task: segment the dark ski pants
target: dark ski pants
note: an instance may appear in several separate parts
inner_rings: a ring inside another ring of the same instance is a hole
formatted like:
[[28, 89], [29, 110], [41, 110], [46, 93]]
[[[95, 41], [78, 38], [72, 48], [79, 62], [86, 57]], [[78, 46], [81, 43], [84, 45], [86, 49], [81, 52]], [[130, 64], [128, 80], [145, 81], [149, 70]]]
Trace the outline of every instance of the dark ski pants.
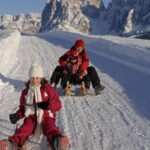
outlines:
[[69, 81], [71, 84], [76, 85], [80, 85], [83, 81], [85, 84], [85, 86], [88, 90], [90, 87], [90, 79], [88, 75], [86, 75], [78, 82], [80, 83], [76, 83], [75, 76], [74, 76], [70, 74], [62, 74], [61, 81], [61, 85], [63, 89], [65, 89], [67, 85], [67, 81]]
[[[96, 73], [96, 69], [92, 66], [90, 66], [87, 68], [88, 74], [88, 75], [90, 78], [90, 80], [94, 89], [95, 86], [101, 86], [99, 77], [97, 71]], [[62, 76], [63, 68], [61, 66], [57, 66], [54, 71], [50, 79], [50, 83], [55, 83], [57, 85], [59, 83], [60, 79]]]
[[59, 82], [62, 75], [63, 69], [63, 67], [59, 66], [57, 66], [53, 72], [51, 78], [50, 79], [50, 83], [55, 83], [57, 85]]
[[90, 66], [87, 68], [88, 74], [89, 75], [93, 88], [96, 86], [101, 86], [100, 81], [98, 74], [96, 70], [93, 66]]
[[[9, 140], [13, 142], [14, 143], [16, 143], [18, 147], [22, 147], [22, 146], [24, 143], [28, 138], [28, 137], [34, 133], [36, 126], [36, 119], [35, 115], [31, 115], [25, 119], [23, 124], [20, 128], [16, 130], [15, 134], [13, 136], [9, 137]], [[46, 116], [45, 118], [44, 116], [42, 123], [42, 127], [41, 125], [44, 135], [47, 136], [48, 140], [49, 140], [53, 141], [55, 137], [61, 135], [61, 131], [56, 127], [55, 122], [55, 118], [52, 118], [48, 116]]]

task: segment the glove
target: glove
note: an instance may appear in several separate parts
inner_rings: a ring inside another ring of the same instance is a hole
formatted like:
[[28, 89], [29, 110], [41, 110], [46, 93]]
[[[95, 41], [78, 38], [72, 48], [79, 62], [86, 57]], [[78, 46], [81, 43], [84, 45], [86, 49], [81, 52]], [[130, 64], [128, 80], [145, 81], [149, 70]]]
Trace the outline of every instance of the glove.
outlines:
[[11, 115], [10, 113], [9, 118], [12, 124], [14, 124], [20, 119], [18, 114], [16, 113], [12, 114]]
[[40, 108], [44, 110], [48, 109], [49, 103], [48, 101], [44, 101], [46, 102], [41, 102], [37, 103], [38, 108]]
[[76, 73], [76, 77], [80, 77], [83, 72], [83, 70], [79, 69], [78, 69]]
[[63, 74], [67, 74], [71, 72], [71, 66], [65, 66], [63, 69]]

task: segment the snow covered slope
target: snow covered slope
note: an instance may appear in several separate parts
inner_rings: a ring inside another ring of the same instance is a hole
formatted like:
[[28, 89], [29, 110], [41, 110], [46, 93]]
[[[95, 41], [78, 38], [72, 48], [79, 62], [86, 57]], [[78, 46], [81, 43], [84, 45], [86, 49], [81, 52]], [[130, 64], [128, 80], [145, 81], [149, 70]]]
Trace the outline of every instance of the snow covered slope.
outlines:
[[[94, 95], [92, 87], [91, 88], [88, 95], [84, 97], [74, 96], [70, 97], [66, 97], [59, 86], [57, 89], [63, 104], [62, 110], [58, 113], [57, 120], [58, 125], [66, 135], [70, 138], [71, 144], [71, 150], [146, 150], [150, 149], [150, 96], [149, 92], [150, 86], [150, 44], [142, 40], [125, 38], [118, 38], [107, 36], [84, 37], [78, 34], [63, 32], [52, 32], [39, 34], [36, 36], [21, 36], [19, 32], [3, 33], [0, 32], [0, 57], [0, 108], [0, 138], [6, 138], [14, 133], [15, 126], [10, 124], [8, 117], [9, 113], [12, 113], [19, 102], [19, 97], [24, 83], [28, 78], [28, 71], [31, 64], [32, 60], [37, 59], [43, 65], [46, 79], [49, 79], [55, 67], [56, 67], [58, 58], [68, 49], [72, 46], [75, 39], [82, 38], [85, 40], [88, 53], [91, 60], [91, 65], [95, 66], [99, 74], [102, 84], [106, 87], [102, 94], [98, 96]], [[48, 150], [46, 147], [45, 140], [43, 140], [41, 146], [37, 146], [39, 150], [43, 149]], [[13, 34], [17, 38], [14, 42]], [[7, 52], [5, 55], [2, 53]]]

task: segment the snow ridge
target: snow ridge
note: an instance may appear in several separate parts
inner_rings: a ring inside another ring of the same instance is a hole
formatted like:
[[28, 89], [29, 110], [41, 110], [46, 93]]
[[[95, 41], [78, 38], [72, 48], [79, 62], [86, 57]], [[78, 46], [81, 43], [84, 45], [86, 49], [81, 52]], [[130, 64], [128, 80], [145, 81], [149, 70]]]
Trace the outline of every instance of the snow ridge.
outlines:
[[[6, 31], [6, 36], [5, 38], [1, 38], [0, 41], [0, 56], [2, 56], [4, 57], [1, 57], [0, 62], [0, 67], [1, 73], [5, 75], [5, 74], [9, 74], [11, 71], [11, 70], [16, 63], [17, 62], [17, 58], [18, 48], [20, 41], [21, 37], [20, 32], [16, 31]], [[3, 34], [5, 32], [4, 30]]]

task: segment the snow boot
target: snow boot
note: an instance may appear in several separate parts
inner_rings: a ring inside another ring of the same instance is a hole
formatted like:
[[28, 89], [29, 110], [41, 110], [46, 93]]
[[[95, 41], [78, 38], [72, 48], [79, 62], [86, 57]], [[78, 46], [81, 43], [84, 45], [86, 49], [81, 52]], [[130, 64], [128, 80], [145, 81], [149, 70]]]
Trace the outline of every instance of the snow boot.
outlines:
[[21, 148], [18, 148], [16, 144], [9, 141], [10, 140], [4, 139], [2, 140], [0, 140], [0, 150], [21, 150]]
[[101, 91], [103, 91], [105, 87], [101, 85], [99, 86], [95, 86], [94, 89], [95, 95], [97, 95], [101, 94]]
[[67, 96], [71, 96], [72, 92], [71, 91], [71, 86], [69, 81], [67, 81], [67, 85], [65, 89], [65, 92]]
[[25, 142], [20, 150], [27, 150], [32, 149], [32, 146], [30, 142], [26, 141]]
[[69, 141], [69, 139], [65, 136], [57, 136], [54, 140], [54, 146], [55, 150], [68, 150], [70, 146]]
[[88, 90], [85, 86], [85, 85], [84, 81], [83, 81], [80, 88], [80, 94], [81, 96], [85, 96], [87, 94]]

